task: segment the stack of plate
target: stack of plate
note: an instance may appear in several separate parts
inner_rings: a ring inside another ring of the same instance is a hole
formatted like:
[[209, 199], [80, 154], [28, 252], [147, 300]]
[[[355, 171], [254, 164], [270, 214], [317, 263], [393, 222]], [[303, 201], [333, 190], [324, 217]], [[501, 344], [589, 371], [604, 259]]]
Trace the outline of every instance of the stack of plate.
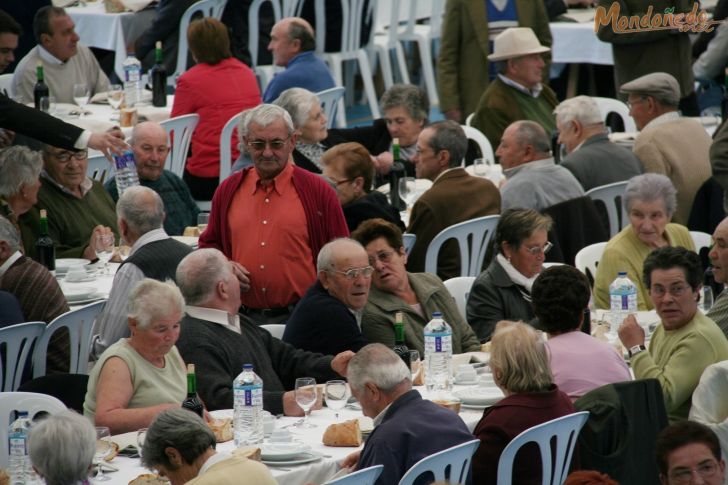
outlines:
[[261, 461], [270, 466], [287, 466], [303, 464], [319, 460], [323, 457], [321, 454], [311, 451], [309, 446], [299, 441], [294, 441], [286, 443], [265, 441], [261, 447]]
[[79, 305], [93, 302], [103, 298], [102, 294], [98, 292], [96, 288], [88, 286], [73, 286], [75, 287], [64, 286], [62, 289], [67, 301], [71, 305]]
[[461, 407], [465, 409], [476, 409], [481, 410], [501, 400], [504, 396], [504, 395], [498, 387], [489, 385], [485, 386], [481, 385], [479, 386], [471, 387], [455, 391], [453, 395], [461, 400]]
[[85, 267], [90, 264], [90, 260], [81, 258], [61, 258], [55, 260], [56, 274], [58, 276], [62, 276], [70, 270], [68, 269], [84, 268], [89, 269]]

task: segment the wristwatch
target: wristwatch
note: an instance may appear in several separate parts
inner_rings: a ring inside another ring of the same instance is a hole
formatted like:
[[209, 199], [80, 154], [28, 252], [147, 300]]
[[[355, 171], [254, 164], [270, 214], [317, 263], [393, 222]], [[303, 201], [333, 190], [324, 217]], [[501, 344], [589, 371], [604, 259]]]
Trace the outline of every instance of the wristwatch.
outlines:
[[643, 351], [647, 348], [643, 345], [635, 345], [628, 350], [629, 357], [631, 358]]

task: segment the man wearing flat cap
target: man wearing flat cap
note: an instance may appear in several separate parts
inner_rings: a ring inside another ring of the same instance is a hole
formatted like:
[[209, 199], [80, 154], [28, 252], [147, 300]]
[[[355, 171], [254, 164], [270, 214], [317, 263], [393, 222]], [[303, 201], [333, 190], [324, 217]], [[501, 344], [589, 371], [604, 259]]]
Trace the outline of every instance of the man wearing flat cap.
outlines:
[[557, 128], [552, 113], [558, 102], [555, 94], [548, 86], [541, 84], [545, 64], [542, 55], [551, 49], [540, 44], [532, 29], [525, 27], [507, 29], [495, 38], [493, 53], [488, 56], [488, 60], [496, 63], [497, 77], [488, 87], [478, 104], [471, 124], [485, 134], [493, 147], [499, 146], [505, 128], [516, 121], [529, 120], [539, 123], [549, 134]]
[[672, 221], [686, 225], [696, 192], [711, 175], [709, 156], [711, 140], [708, 134], [698, 121], [681, 117], [677, 111], [680, 98], [680, 88], [678, 82], [672, 75], [662, 72], [656, 72], [638, 78], [621, 86], [621, 92], [626, 95], [631, 114], [640, 132], [635, 141], [633, 150], [642, 163], [645, 171], [663, 174], [669, 177], [677, 190], [678, 206]]

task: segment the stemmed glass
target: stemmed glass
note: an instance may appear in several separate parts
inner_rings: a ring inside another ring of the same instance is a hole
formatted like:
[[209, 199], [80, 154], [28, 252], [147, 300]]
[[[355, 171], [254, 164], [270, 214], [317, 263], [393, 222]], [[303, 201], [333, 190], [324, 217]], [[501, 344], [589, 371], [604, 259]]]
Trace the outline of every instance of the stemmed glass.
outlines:
[[346, 406], [348, 399], [348, 388], [346, 382], [342, 380], [332, 380], [325, 383], [325, 400], [327, 407], [335, 411], [336, 420], [339, 421], [339, 411]]
[[142, 454], [142, 449], [144, 444], [148, 428], [142, 428], [137, 431], [136, 439], [137, 443], [137, 452], [139, 456], [140, 458]]
[[474, 175], [481, 177], [485, 177], [488, 172], [488, 167], [486, 159], [482, 158], [476, 158], [473, 162], [473, 171]]
[[309, 422], [309, 417], [311, 409], [317, 401], [317, 390], [315, 378], [306, 377], [301, 378], [297, 378], [295, 382], [295, 395], [296, 403], [303, 409], [305, 416], [301, 428], [312, 428], [316, 426]]
[[94, 481], [107, 481], [111, 479], [104, 475], [101, 464], [104, 459], [109, 453], [111, 449], [111, 442], [107, 440], [110, 436], [110, 431], [108, 427], [96, 427], [96, 446], [94, 456], [95, 461], [97, 465], [97, 473], [94, 478]]
[[109, 274], [108, 263], [113, 254], [114, 248], [114, 236], [111, 234], [98, 234], [96, 237], [95, 253], [100, 262], [102, 262], [104, 266], [104, 274]]
[[420, 355], [418, 350], [410, 350], [410, 367], [412, 382], [413, 382], [422, 369], [421, 364], [421, 360]]
[[82, 107], [88, 103], [90, 99], [90, 90], [87, 84], [73, 84], [73, 97], [76, 104], [80, 107]]
[[118, 84], [112, 84], [109, 89], [107, 93], [107, 98], [109, 104], [113, 109], [116, 112], [114, 116], [118, 119], [119, 115], [118, 111], [124, 99], [124, 94], [122, 85]]

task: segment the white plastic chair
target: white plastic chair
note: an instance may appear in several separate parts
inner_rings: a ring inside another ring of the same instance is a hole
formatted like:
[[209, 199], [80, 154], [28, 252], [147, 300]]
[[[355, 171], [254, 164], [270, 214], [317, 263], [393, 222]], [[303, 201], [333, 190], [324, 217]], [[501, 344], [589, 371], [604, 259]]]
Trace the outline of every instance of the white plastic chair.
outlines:
[[349, 474], [337, 479], [323, 483], [325, 485], [373, 485], [383, 470], [383, 465], [376, 465]]
[[[539, 446], [541, 452], [542, 472], [542, 485], [560, 485], [566, 480], [579, 433], [589, 416], [589, 411], [583, 411], [558, 418], [533, 427], [519, 434], [508, 444], [501, 454], [498, 465], [497, 481], [498, 485], [511, 485], [514, 460], [519, 449], [527, 443], [534, 442]], [[555, 441], [555, 453], [552, 457], [552, 445]]]
[[481, 271], [488, 246], [493, 236], [500, 217], [499, 215], [491, 215], [477, 218], [448, 227], [439, 233], [430, 243], [426, 252], [425, 265], [425, 272], [437, 274], [437, 259], [441, 246], [450, 239], [456, 239], [459, 245], [461, 264], [461, 271], [460, 276], [477, 276]]
[[[230, 175], [233, 162], [232, 157], [232, 152], [233, 134], [238, 126], [242, 117], [242, 113], [238, 113], [229, 119], [224, 126], [221, 132], [220, 139], [220, 153], [219, 176], [219, 185]], [[196, 200], [199, 210], [205, 212], [211, 212], [211, 201], [206, 201]]]
[[415, 243], [417, 238], [416, 234], [410, 233], [403, 233], [402, 238], [403, 236], [403, 245], [406, 253], [408, 256], [410, 252]]
[[637, 132], [636, 124], [629, 114], [629, 107], [623, 102], [617, 99], [601, 97], [592, 97], [598, 106], [603, 119], [606, 123], [608, 115], [613, 112], [620, 116], [623, 121], [625, 132], [629, 133], [632, 132]]
[[[33, 345], [42, 335], [46, 326], [45, 322], [28, 322], [5, 327], [0, 329], [0, 347], [2, 359], [0, 362], [0, 371], [2, 371], [2, 386], [0, 389], [4, 392], [15, 391], [20, 384], [23, 372], [27, 362], [32, 358], [31, 351]], [[0, 424], [0, 430], [6, 427]]]
[[266, 330], [274, 337], [278, 339], [282, 339], [285, 328], [285, 324], [266, 324], [264, 325], [260, 325], [260, 327]]
[[343, 87], [334, 87], [332, 88], [315, 93], [318, 98], [327, 119], [327, 128], [333, 128], [335, 119], [337, 119], [337, 128], [345, 128], [346, 126], [345, 115], [342, 126], [341, 120], [337, 118], [337, 114], [338, 110], [337, 107], [340, 100], [343, 99], [346, 89]]
[[177, 62], [175, 70], [168, 78], [168, 85], [174, 87], [179, 76], [187, 70], [188, 47], [187, 36], [187, 31], [193, 16], [200, 15], [204, 17], [212, 17], [220, 21], [227, 0], [200, 0], [190, 6], [181, 17], [179, 30], [178, 43]]
[[[424, 458], [413, 465], [405, 474], [400, 481], [399, 485], [413, 485], [421, 475], [427, 472], [432, 472], [435, 481], [446, 481], [449, 483], [458, 484], [465, 483], [467, 477], [470, 471], [470, 465], [472, 457], [480, 444], [480, 440], [475, 439], [439, 452]], [[446, 476], [446, 472], [449, 468], [449, 476]]]
[[165, 162], [165, 168], [171, 171], [182, 178], [187, 158], [192, 135], [201, 117], [197, 114], [188, 114], [163, 121], [159, 124], [166, 130], [171, 147]]
[[495, 162], [495, 157], [493, 149], [488, 139], [478, 128], [466, 125], [461, 125], [467, 138], [474, 141], [478, 146], [481, 152], [482, 156], [485, 160], [487, 165], [493, 165]]
[[52, 396], [38, 393], [22, 392], [5, 392], [0, 394], [0, 434], [0, 468], [7, 469], [9, 465], [8, 430], [11, 421], [15, 416], [15, 411], [28, 411], [28, 417], [32, 420], [40, 413], [56, 414], [67, 409], [63, 402]]
[[[402, 84], [410, 84], [409, 74], [403, 47], [398, 37], [399, 29], [399, 16], [401, 4], [404, 0], [391, 0], [389, 5], [390, 11], [388, 26], [386, 30], [376, 32], [373, 41], [373, 46], [377, 53], [382, 72], [385, 88], [388, 89], [394, 84], [394, 79], [390, 54], [394, 50], [400, 76]], [[415, 1], [409, 0], [411, 7], [415, 7]]]
[[575, 256], [575, 267], [587, 276], [593, 286], [596, 276], [597, 267], [605, 249], [607, 242], [600, 242], [582, 248]]
[[87, 174], [88, 177], [101, 183], [104, 183], [106, 178], [112, 171], [112, 163], [103, 155], [96, 155], [98, 156], [88, 157]]
[[6, 74], [0, 74], [0, 93], [5, 93], [8, 97], [12, 98], [12, 83], [13, 73]]
[[474, 112], [472, 113], [471, 113], [466, 117], [465, 124], [467, 126], [472, 126], [471, 124], [475, 114]]
[[609, 226], [609, 233], [610, 239], [629, 224], [629, 220], [628, 215], [623, 203], [623, 198], [627, 187], [628, 181], [624, 181], [593, 188], [587, 191], [585, 195], [596, 201], [601, 201], [604, 205], [607, 211]]
[[712, 235], [699, 231], [690, 231], [690, 234], [693, 240], [695, 247], [695, 252], [700, 253], [702, 248], [709, 248], [712, 244]]
[[467, 300], [471, 289], [476, 277], [472, 276], [463, 276], [459, 277], [451, 278], [443, 282], [445, 286], [454, 299], [458, 310], [464, 320], [467, 321], [466, 316], [466, 310]]
[[37, 341], [33, 355], [33, 378], [40, 377], [46, 375], [46, 363], [47, 349], [52, 336], [57, 331], [62, 328], [67, 328], [69, 336], [70, 348], [70, 357], [69, 374], [87, 374], [91, 340], [95, 320], [102, 310], [107, 300], [102, 300], [65, 313], [55, 318], [46, 328], [41, 338]]

